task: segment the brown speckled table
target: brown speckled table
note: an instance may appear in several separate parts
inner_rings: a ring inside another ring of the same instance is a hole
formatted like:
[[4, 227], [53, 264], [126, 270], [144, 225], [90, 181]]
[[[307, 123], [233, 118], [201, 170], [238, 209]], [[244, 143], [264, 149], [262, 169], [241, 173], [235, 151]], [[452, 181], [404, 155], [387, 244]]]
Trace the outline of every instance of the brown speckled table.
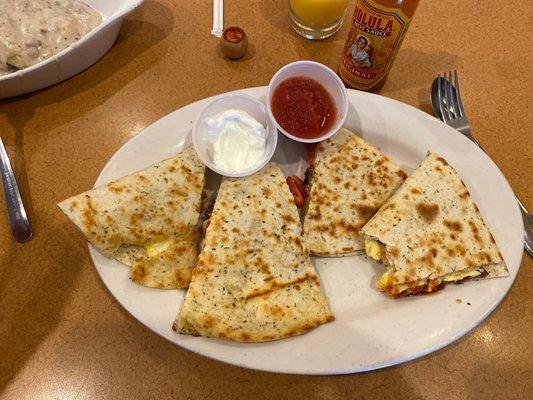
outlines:
[[[211, 34], [211, 0], [170, 1], [148, 1], [125, 21], [117, 43], [101, 61], [75, 78], [33, 94], [0, 102], [0, 133], [10, 153], [35, 231], [34, 239], [24, 245], [14, 243], [9, 234], [3, 198], [0, 202], [0, 397], [7, 399], [146, 399], [150, 398], [203, 399], [263, 398], [324, 399], [525, 399], [533, 393], [533, 262], [525, 255], [516, 281], [506, 298], [484, 323], [458, 342], [424, 358], [399, 366], [359, 375], [323, 377], [288, 376], [246, 370], [201, 357], [165, 341], [129, 316], [103, 287], [91, 263], [83, 238], [56, 207], [56, 202], [91, 187], [106, 161], [125, 141], [162, 116], [193, 101], [237, 88], [266, 85], [274, 72], [285, 63], [301, 59], [314, 59], [336, 69], [347, 26], [335, 37], [315, 44], [297, 37], [288, 27], [287, 0], [226, 0], [225, 24], [239, 25], [246, 30], [252, 43], [245, 59], [232, 63], [222, 57]], [[457, 67], [462, 77], [462, 92], [475, 135], [529, 209], [533, 209], [533, 191], [530, 184], [533, 165], [531, 94], [532, 59], [529, 42], [533, 2], [525, 0], [511, 2], [485, 1], [482, 6], [471, 0], [422, 1], [388, 81], [381, 94], [428, 110], [428, 89], [436, 73]]]

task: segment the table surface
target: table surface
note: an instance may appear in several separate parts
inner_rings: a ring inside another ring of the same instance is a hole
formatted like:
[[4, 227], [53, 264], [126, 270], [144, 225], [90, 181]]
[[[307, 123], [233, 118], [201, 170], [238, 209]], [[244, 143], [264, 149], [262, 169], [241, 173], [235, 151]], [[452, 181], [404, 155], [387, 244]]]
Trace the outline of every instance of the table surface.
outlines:
[[[525, 398], [533, 392], [533, 262], [526, 254], [512, 290], [491, 316], [470, 334], [444, 349], [407, 364], [358, 375], [317, 377], [283, 375], [247, 370], [204, 358], [167, 342], [138, 323], [118, 305], [99, 280], [82, 237], [56, 206], [57, 202], [91, 187], [108, 158], [129, 139], [157, 119], [191, 102], [226, 91], [266, 84], [278, 68], [294, 60], [313, 59], [336, 69], [347, 30], [347, 25], [334, 37], [321, 42], [308, 42], [290, 31], [286, 0], [225, 1], [225, 25], [240, 25], [248, 34], [251, 47], [243, 60], [232, 62], [223, 58], [211, 33], [211, 2], [206, 0], [174, 1], [148, 1], [125, 21], [118, 40], [109, 53], [94, 66], [65, 82], [33, 94], [0, 102], [0, 132], [9, 152], [36, 234], [27, 244], [17, 244], [11, 239], [2, 198], [0, 210], [0, 397], [8, 399], [192, 398], [263, 398], [268, 395], [298, 399], [328, 398], [493, 399]], [[480, 8], [475, 1], [422, 1], [382, 94], [429, 111], [428, 91], [435, 74], [452, 69], [460, 70], [462, 92], [474, 134], [502, 171], [526, 206], [533, 210], [533, 193], [527, 174], [533, 170], [531, 94], [532, 57], [528, 42], [533, 3], [526, 0], [506, 3], [489, 0]]]

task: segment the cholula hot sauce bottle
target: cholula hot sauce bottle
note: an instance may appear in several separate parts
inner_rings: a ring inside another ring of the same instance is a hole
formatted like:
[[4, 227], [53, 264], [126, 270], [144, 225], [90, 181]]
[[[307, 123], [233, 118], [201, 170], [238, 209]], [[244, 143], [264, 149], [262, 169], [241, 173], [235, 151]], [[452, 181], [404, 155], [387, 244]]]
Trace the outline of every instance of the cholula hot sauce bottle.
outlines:
[[384, 84], [393, 62], [398, 52], [420, 0], [356, 0], [354, 13], [350, 23], [350, 30], [343, 50], [341, 62], [339, 68], [339, 75], [346, 85], [359, 90], [375, 91], [381, 88]]

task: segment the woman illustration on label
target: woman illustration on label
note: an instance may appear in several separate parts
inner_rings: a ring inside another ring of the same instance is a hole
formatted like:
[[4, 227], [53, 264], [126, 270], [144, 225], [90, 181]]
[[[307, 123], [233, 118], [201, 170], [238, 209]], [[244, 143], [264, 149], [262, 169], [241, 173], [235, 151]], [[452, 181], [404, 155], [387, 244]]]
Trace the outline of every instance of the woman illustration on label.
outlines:
[[360, 35], [355, 43], [351, 47], [349, 53], [351, 57], [351, 61], [356, 65], [354, 66], [361, 67], [370, 68], [372, 65], [368, 52], [365, 50], [368, 44], [368, 40], [364, 35]]

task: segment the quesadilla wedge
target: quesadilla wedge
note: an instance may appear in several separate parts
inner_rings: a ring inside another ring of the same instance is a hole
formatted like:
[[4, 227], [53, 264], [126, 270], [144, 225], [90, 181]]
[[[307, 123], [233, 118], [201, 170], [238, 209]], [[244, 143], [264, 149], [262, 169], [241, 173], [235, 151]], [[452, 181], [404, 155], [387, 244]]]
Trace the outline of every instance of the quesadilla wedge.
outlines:
[[203, 244], [183, 305], [172, 328], [180, 333], [205, 336], [244, 342], [265, 342], [300, 334], [334, 319], [320, 286], [319, 279], [301, 240], [301, 226], [296, 206], [280, 169], [277, 165], [271, 163], [252, 176], [224, 181], [220, 187]]
[[175, 157], [158, 163], [143, 170], [70, 198], [59, 203], [59, 207], [76, 225], [91, 243], [107, 256], [115, 259], [131, 267], [131, 280], [145, 286], [160, 288], [176, 288], [187, 287], [197, 256], [198, 221], [204, 184], [205, 167], [192, 148], [188, 148]]
[[508, 275], [507, 268], [493, 237], [483, 220], [476, 205], [463, 182], [453, 167], [449, 165], [445, 159], [431, 152], [421, 164], [397, 191], [362, 229], [365, 239], [365, 250], [370, 257], [385, 264], [388, 269], [377, 283], [378, 289], [395, 297], [435, 291], [441, 289], [449, 282], [459, 283], [469, 279], [479, 279], [485, 277], [499, 277]]
[[364, 243], [358, 232], [364, 225], [402, 183], [407, 176], [398, 165], [355, 134], [345, 129], [342, 129], [331, 138], [318, 145], [308, 173], [308, 188], [309, 196], [303, 223], [304, 241], [306, 248], [313, 254], [321, 256], [330, 256], [349, 255], [360, 252], [364, 249]]

